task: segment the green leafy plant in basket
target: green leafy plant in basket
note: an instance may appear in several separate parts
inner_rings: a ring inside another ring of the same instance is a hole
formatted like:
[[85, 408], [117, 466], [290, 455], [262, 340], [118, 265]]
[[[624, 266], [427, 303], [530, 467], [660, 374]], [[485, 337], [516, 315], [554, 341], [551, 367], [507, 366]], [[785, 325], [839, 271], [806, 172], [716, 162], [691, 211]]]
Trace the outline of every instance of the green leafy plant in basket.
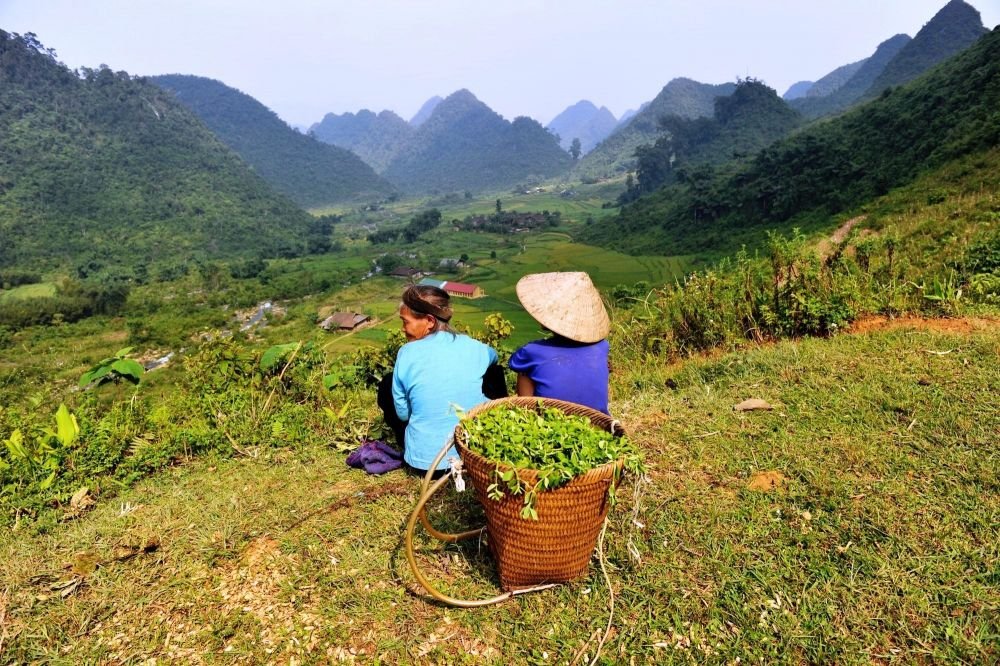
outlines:
[[[467, 448], [496, 464], [494, 482], [486, 489], [490, 499], [500, 501], [506, 493], [525, 496], [521, 518], [538, 520], [535, 504], [538, 493], [557, 488], [595, 468], [617, 461], [623, 462], [608, 490], [612, 501], [620, 470], [637, 475], [644, 473], [645, 467], [641, 456], [629, 439], [595, 427], [586, 417], [567, 414], [557, 408], [541, 407], [538, 411], [521, 407], [497, 407], [472, 418], [462, 419]], [[534, 470], [537, 474], [537, 481], [530, 489], [520, 475], [521, 470]]]

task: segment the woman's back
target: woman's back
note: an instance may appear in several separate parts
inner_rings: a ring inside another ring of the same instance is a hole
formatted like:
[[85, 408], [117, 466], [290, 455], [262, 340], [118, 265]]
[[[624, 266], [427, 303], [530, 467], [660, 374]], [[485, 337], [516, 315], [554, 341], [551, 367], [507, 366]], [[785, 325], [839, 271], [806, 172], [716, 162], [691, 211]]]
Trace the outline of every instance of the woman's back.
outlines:
[[468, 410], [488, 399], [483, 392], [483, 376], [489, 366], [497, 360], [496, 352], [490, 347], [467, 336], [442, 331], [405, 344], [399, 352], [393, 374], [393, 396], [399, 418], [407, 421], [405, 436], [405, 461], [417, 469], [427, 469], [459, 421], [455, 409]]
[[609, 347], [607, 339], [593, 343], [581, 343], [557, 336], [552, 338], [534, 341], [523, 346], [511, 357], [509, 365], [513, 371], [528, 376], [534, 384], [534, 396], [552, 398], [581, 404], [608, 414], [608, 392], [609, 376], [608, 361]]

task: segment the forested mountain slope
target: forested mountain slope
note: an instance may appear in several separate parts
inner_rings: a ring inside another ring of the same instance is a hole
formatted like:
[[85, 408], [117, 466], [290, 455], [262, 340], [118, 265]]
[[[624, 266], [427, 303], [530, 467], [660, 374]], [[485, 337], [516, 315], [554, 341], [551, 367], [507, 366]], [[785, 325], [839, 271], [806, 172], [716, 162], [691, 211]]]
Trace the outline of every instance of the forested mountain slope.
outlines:
[[635, 164], [635, 152], [638, 147], [655, 142], [660, 133], [659, 122], [661, 117], [674, 115], [686, 118], [694, 118], [712, 116], [715, 97], [731, 94], [736, 85], [732, 83], [717, 85], [704, 84], [685, 78], [677, 78], [670, 81], [651, 102], [640, 111], [627, 123], [612, 133], [574, 167], [573, 174], [578, 177], [604, 177], [622, 173], [633, 168]]
[[190, 109], [225, 143], [237, 153], [266, 180], [302, 206], [317, 206], [342, 201], [384, 196], [393, 189], [356, 155], [344, 149], [328, 145], [293, 130], [274, 113], [254, 98], [215, 80], [189, 75], [150, 76], [150, 81], [172, 92], [180, 102]]
[[120, 71], [84, 69], [81, 77], [63, 66], [31, 35], [21, 36], [0, 32], [0, 265], [71, 266], [90, 256], [105, 264], [152, 264], [179, 258], [230, 256], [243, 253], [292, 254], [303, 253], [312, 218], [274, 190], [204, 126], [199, 119], [160, 88]]
[[680, 177], [686, 172], [703, 165], [723, 163], [730, 160], [744, 160], [778, 139], [783, 137], [799, 125], [802, 117], [771, 89], [761, 82], [753, 79], [740, 80], [732, 95], [715, 98], [713, 117], [692, 119], [670, 116], [661, 119], [661, 136], [654, 145], [642, 146], [637, 151], [637, 180], [626, 194], [626, 199], [632, 200]]
[[861, 99], [889, 63], [904, 47], [910, 41], [910, 37], [904, 34], [897, 34], [879, 45], [873, 55], [862, 61], [851, 76], [841, 85], [832, 90], [829, 94], [821, 96], [807, 95], [791, 102], [791, 106], [808, 118], [814, 118], [844, 110]]
[[448, 192], [506, 187], [522, 182], [550, 177], [567, 170], [571, 162], [570, 156], [560, 148], [556, 139], [537, 122], [527, 117], [519, 117], [510, 123], [466, 90], [460, 90], [441, 102], [394, 159], [384, 174], [389, 181], [408, 192]]
[[987, 32], [976, 9], [961, 0], [951, 0], [925, 24], [912, 40], [905, 35], [897, 35], [881, 44], [871, 58], [842, 86], [824, 97], [808, 96], [791, 104], [808, 118], [815, 118], [840, 112], [863, 100], [873, 98], [889, 87], [904, 84], [939, 63], [967, 48]]
[[409, 124], [414, 127], [416, 127], [422, 124], [428, 119], [435, 109], [443, 100], [440, 96], [436, 95], [430, 98], [425, 102], [414, 116], [409, 120]]
[[363, 109], [356, 114], [348, 112], [340, 115], [329, 113], [319, 122], [312, 125], [308, 131], [320, 141], [352, 151], [379, 174], [384, 171], [403, 145], [411, 138], [415, 131], [412, 126], [392, 111], [384, 110], [376, 114], [368, 109]]
[[967, 48], [989, 31], [983, 26], [980, 13], [973, 7], [962, 0], [950, 0], [886, 66], [867, 91], [869, 97], [873, 97], [890, 86], [897, 86], [908, 82], [935, 65]]
[[583, 235], [584, 240], [631, 252], [677, 254], [732, 251], [742, 244], [760, 245], [766, 229], [828, 223], [830, 216], [868, 201], [950, 159], [1000, 145], [1000, 30], [995, 30], [962, 53], [904, 87], [887, 90], [879, 98], [830, 121], [817, 124], [763, 150], [746, 165], [709, 168], [691, 174], [683, 183], [665, 187], [623, 209], [620, 215], [589, 227]]
[[806, 97], [821, 97], [829, 94], [842, 86], [867, 62], [867, 58], [841, 66], [817, 80], [809, 89], [805, 94]]

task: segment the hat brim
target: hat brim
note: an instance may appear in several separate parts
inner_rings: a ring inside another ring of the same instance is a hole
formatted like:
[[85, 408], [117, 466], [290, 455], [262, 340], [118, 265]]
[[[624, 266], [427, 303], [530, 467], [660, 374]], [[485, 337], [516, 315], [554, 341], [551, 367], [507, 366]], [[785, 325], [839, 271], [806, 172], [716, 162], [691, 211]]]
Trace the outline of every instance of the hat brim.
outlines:
[[519, 300], [529, 314], [544, 327], [563, 337], [582, 343], [591, 343], [606, 339], [610, 329], [610, 320], [602, 298], [586, 272], [555, 272], [525, 275], [516, 284], [516, 292]]

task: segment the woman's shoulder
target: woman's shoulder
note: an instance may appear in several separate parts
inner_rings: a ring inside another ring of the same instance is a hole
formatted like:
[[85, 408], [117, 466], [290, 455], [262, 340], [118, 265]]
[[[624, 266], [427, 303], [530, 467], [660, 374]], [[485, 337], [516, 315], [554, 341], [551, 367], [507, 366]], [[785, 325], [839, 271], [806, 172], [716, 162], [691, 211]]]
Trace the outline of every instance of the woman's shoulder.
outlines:
[[482, 347], [490, 348], [488, 345], [465, 334], [446, 331], [440, 331], [418, 340], [411, 341], [406, 343], [400, 348], [399, 353], [413, 354], [418, 353], [423, 349], [429, 349], [438, 345], [447, 345], [456, 344], [462, 346], [478, 348]]
[[545, 353], [552, 350], [579, 350], [583, 351], [594, 350], [606, 350], [610, 347], [606, 338], [593, 343], [581, 343], [557, 336], [552, 337], [536, 340], [527, 343], [520, 348], [519, 351], [523, 350], [529, 353]]

